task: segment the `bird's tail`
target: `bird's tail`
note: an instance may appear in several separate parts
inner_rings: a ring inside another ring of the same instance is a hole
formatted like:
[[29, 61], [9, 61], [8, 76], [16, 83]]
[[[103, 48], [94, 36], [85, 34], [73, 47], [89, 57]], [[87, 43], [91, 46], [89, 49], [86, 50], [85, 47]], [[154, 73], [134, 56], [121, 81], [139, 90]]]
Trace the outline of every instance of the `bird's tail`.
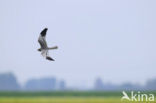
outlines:
[[58, 49], [58, 46], [56, 46], [48, 48], [49, 50]]

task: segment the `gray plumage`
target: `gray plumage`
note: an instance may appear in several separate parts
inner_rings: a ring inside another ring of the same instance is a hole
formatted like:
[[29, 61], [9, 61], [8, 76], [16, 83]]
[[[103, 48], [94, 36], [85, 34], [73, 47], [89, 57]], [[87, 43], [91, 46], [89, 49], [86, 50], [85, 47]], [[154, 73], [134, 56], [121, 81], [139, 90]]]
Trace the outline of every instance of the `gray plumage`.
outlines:
[[46, 33], [48, 29], [46, 27], [43, 31], [42, 30], [38, 39], [39, 45], [40, 43], [41, 48], [38, 49], [38, 51], [40, 51], [43, 57], [44, 57], [48, 60], [54, 61], [54, 59], [50, 57], [48, 51], [53, 49], [57, 49], [59, 47], [55, 46], [50, 48], [47, 46], [46, 38], [44, 37], [46, 37]]

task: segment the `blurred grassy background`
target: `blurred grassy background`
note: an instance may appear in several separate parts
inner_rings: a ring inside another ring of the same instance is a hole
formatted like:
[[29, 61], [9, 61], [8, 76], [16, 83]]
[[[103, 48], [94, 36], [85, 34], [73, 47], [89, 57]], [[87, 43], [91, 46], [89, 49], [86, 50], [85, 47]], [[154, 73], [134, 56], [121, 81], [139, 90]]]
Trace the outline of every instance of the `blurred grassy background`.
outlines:
[[[52, 92], [0, 92], [0, 103], [130, 103], [130, 101], [121, 101], [122, 93], [120, 91], [116, 92], [111, 91], [111, 92], [106, 91], [108, 92], [101, 91], [103, 92], [87, 91], [82, 91], [84, 92], [78, 91], [56, 91]], [[149, 92], [141, 92], [144, 93], [154, 93], [152, 94], [156, 95], [156, 91], [151, 91]], [[156, 103], [156, 101], [155, 101], [151, 103]], [[144, 103], [142, 102], [136, 102], [139, 103]], [[130, 92], [126, 92], [129, 94], [130, 94]]]

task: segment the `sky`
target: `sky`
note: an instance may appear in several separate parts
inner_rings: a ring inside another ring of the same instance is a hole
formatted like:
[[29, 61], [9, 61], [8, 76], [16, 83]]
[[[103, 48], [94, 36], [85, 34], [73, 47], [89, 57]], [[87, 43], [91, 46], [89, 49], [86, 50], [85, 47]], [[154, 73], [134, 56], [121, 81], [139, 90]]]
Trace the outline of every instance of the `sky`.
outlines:
[[[156, 0], [0, 0], [0, 62], [0, 73], [11, 72], [17, 76], [19, 83], [24, 84], [27, 80], [32, 78], [55, 77], [66, 80], [68, 86], [73, 86], [92, 87], [96, 78], [101, 77], [106, 84], [108, 82], [118, 84], [129, 82], [143, 84], [150, 78], [156, 78], [156, 18]], [[45, 60], [37, 50], [40, 46], [37, 41], [40, 33], [46, 26], [48, 28], [47, 37], [48, 47], [57, 45], [60, 49], [51, 51], [48, 53], [56, 60], [53, 62]]]

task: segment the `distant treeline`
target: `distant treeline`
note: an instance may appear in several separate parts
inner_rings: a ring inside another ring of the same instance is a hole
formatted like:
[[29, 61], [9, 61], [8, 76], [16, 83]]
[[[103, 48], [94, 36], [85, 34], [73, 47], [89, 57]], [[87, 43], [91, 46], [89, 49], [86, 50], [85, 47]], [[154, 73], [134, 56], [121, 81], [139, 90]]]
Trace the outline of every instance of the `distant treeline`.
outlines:
[[28, 80], [24, 86], [22, 86], [18, 83], [16, 78], [15, 75], [14, 75], [11, 73], [6, 73], [4, 74], [0, 74], [0, 91], [20, 91], [18, 90], [25, 91], [23, 90], [30, 91], [42, 91], [57, 90], [65, 90], [66, 86], [66, 84], [64, 80], [61, 80], [59, 81], [55, 79], [57, 78], [53, 77], [48, 78], [34, 79]]
[[122, 85], [117, 85], [109, 83], [105, 83], [101, 80], [103, 79], [98, 78], [98, 80], [97, 78], [94, 85], [94, 89], [98, 91], [104, 90], [107, 91], [115, 91], [113, 90], [118, 91], [124, 90], [131, 91], [136, 91], [134, 90], [139, 91], [137, 90], [144, 91], [149, 91], [156, 90], [156, 79], [154, 79], [148, 80], [144, 86], [142, 85], [129, 83], [129, 82], [121, 84]]
[[[47, 78], [35, 79], [28, 80], [24, 86], [21, 86], [17, 81], [16, 76], [11, 73], [6, 73], [4, 74], [0, 74], [0, 91], [64, 91], [81, 90], [89, 90], [83, 88], [79, 89], [73, 87], [71, 88], [67, 87], [66, 84], [65, 80], [58, 80], [54, 77]], [[132, 91], [137, 90], [145, 91], [147, 90], [149, 91], [156, 90], [156, 79], [152, 79], [148, 81], [147, 81], [145, 86], [139, 85], [137, 84], [125, 83], [121, 85], [117, 85], [108, 83], [104, 83], [102, 80], [102, 79], [99, 78], [95, 80], [94, 87], [92, 89], [88, 89], [91, 91], [115, 91], [130, 90], [128, 91], [134, 90]], [[68, 92], [67, 93], [68, 95]]]

